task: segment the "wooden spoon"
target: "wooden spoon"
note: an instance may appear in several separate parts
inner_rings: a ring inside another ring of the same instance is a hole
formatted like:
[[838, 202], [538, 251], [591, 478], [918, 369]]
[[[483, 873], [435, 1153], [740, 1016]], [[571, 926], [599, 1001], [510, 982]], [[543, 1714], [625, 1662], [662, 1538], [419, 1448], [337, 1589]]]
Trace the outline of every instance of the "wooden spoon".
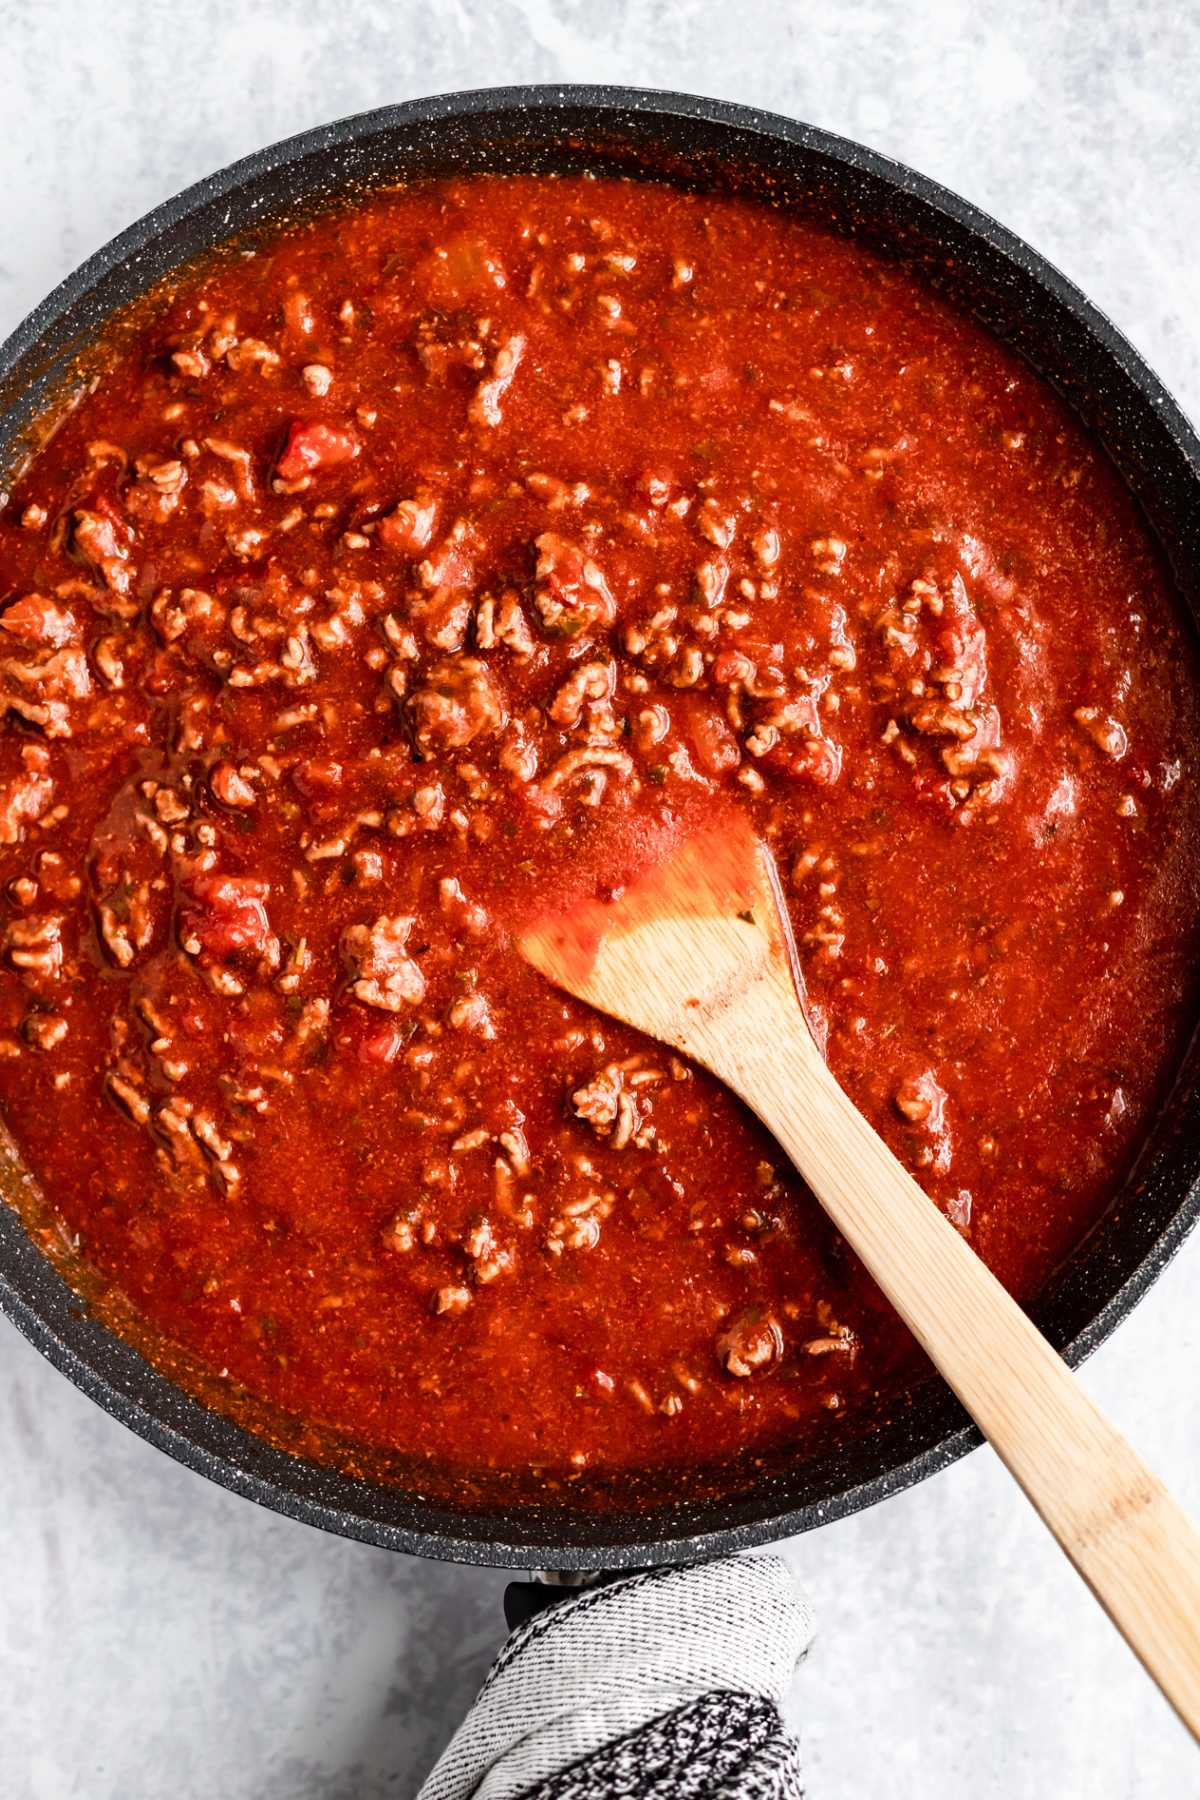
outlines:
[[1088, 1397], [1058, 1355], [884, 1144], [837, 1084], [808, 1030], [796, 957], [772, 859], [743, 816], [736, 813], [688, 839], [607, 901], [589, 897], [518, 932], [518, 945], [527, 959], [557, 986], [688, 1055], [727, 1083], [772, 1131], [824, 1208], [990, 1441], [1073, 1563], [1190, 1730], [1200, 1739], [1200, 1533]]

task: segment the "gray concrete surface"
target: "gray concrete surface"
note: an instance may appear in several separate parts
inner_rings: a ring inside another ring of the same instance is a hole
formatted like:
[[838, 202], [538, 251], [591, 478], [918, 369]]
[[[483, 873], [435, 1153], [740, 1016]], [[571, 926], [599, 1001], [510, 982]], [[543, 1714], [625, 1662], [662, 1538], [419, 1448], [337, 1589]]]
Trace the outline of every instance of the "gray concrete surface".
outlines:
[[[0, 1], [0, 334], [88, 251], [179, 186], [263, 143], [325, 119], [422, 93], [523, 79], [610, 81], [685, 88], [763, 104], [855, 136], [911, 162], [994, 211], [1069, 271], [1130, 333], [1194, 413], [1200, 410], [1200, 12], [1187, 6], [912, 0], [906, 8], [856, 0], [816, 7], [760, 0], [466, 0], [289, 4], [196, 0], [191, 7]], [[500, 1635], [501, 1575], [421, 1564], [320, 1536], [206, 1486], [108, 1421], [0, 1325], [0, 1789], [14, 1800], [368, 1800], [410, 1795], [466, 1704]], [[1198, 1754], [986, 1452], [878, 1510], [787, 1546], [819, 1610], [821, 1633], [794, 1695], [815, 1800], [1179, 1800], [1200, 1793]], [[1193, 1245], [1088, 1371], [1088, 1383], [1195, 1511], [1200, 1511], [1200, 1244]]]

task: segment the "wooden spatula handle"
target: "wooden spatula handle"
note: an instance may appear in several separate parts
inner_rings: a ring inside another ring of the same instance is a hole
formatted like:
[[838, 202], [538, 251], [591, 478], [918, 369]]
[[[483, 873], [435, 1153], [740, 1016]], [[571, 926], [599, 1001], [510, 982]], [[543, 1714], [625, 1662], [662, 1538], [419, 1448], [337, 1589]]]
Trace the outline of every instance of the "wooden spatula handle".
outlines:
[[832, 1219], [981, 1427], [1066, 1552], [1194, 1735], [1200, 1738], [1200, 1536], [1015, 1303], [864, 1120], [830, 1074], [805, 1023], [787, 917], [772, 859], [745, 819], [734, 812], [660, 856], [621, 891], [586, 898], [524, 932], [519, 941], [528, 960], [564, 989], [694, 1058], [734, 1089], [776, 1136]]
[[784, 993], [774, 1030], [763, 1013], [761, 985], [756, 984], [753, 1015], [739, 1039], [740, 1078], [731, 1080], [811, 1182], [826, 1210], [994, 1446], [1060, 1544], [1193, 1734], [1200, 1738], [1200, 1533], [1086, 1393], [1026, 1315], [907, 1173], [839, 1087], [806, 1034], [796, 1031], [795, 998]]

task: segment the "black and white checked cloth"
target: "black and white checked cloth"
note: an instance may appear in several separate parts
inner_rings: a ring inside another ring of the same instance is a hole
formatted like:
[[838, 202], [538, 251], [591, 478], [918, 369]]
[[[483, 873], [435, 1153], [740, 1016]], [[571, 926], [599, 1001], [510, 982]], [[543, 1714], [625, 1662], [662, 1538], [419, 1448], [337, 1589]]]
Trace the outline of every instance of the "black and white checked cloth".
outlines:
[[799, 1744], [784, 1728], [779, 1706], [812, 1637], [812, 1617], [782, 1558], [757, 1554], [680, 1569], [653, 1570], [582, 1592], [527, 1621], [510, 1635], [468, 1715], [422, 1788], [417, 1800], [801, 1800]]

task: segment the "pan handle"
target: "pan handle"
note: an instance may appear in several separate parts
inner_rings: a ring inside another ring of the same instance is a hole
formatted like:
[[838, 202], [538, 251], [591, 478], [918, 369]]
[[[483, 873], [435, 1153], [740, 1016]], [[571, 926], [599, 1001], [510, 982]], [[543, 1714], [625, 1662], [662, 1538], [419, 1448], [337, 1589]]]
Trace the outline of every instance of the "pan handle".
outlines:
[[551, 1571], [536, 1571], [531, 1580], [508, 1583], [503, 1601], [506, 1624], [510, 1631], [582, 1590], [598, 1587], [633, 1571]]

